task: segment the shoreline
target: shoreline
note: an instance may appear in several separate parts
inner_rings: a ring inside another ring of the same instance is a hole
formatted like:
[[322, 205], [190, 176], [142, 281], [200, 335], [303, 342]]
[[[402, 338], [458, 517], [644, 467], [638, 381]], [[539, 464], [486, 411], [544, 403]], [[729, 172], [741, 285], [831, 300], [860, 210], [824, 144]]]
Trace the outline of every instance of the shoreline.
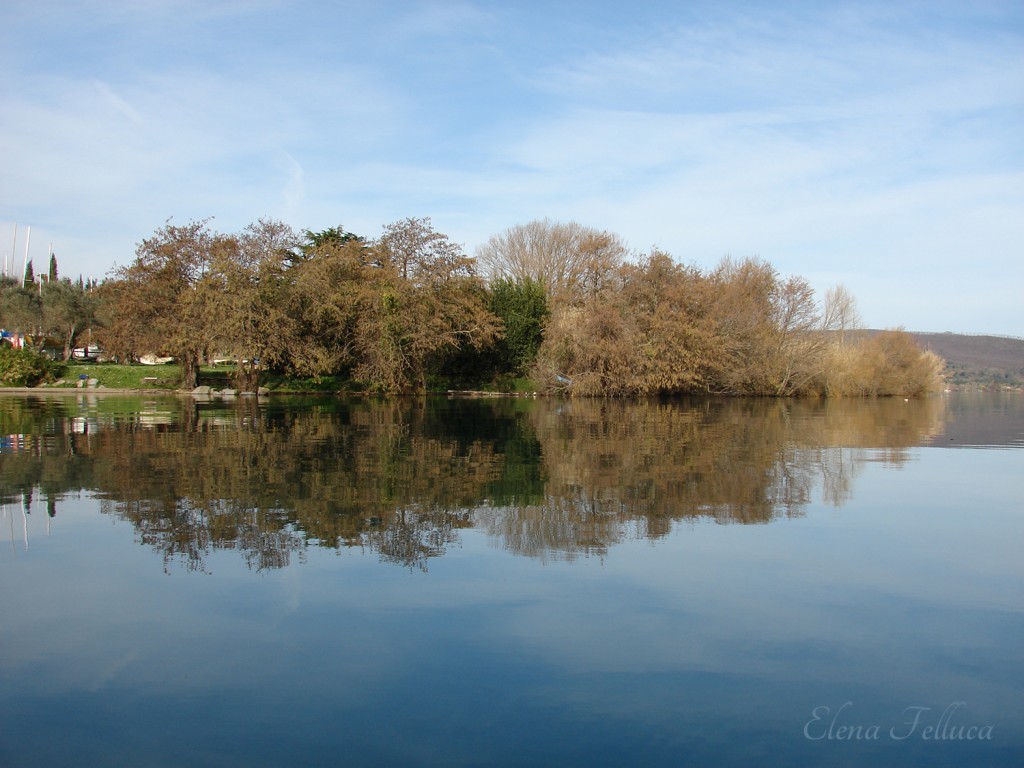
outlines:
[[139, 394], [176, 396], [191, 395], [191, 393], [183, 390], [151, 389], [118, 388], [98, 387], [88, 388], [68, 387], [0, 387], [0, 395], [7, 394], [110, 394], [128, 395]]
[[24, 394], [89, 395], [93, 394], [116, 395], [141, 395], [177, 397], [192, 397], [206, 399], [234, 399], [254, 397], [263, 398], [274, 396], [321, 396], [334, 397], [343, 396], [366, 397], [409, 397], [442, 396], [453, 398], [534, 398], [545, 395], [535, 392], [498, 392], [471, 390], [448, 390], [422, 393], [381, 395], [377, 393], [354, 391], [327, 392], [321, 391], [272, 391], [264, 393], [249, 392], [224, 395], [217, 393], [196, 393], [190, 390], [174, 390], [154, 388], [117, 388], [100, 386], [93, 387], [0, 387], [0, 395], [9, 394]]
[[[125, 396], [134, 395], [176, 397], [191, 397], [204, 400], [212, 399], [235, 400], [245, 398], [263, 399], [274, 396], [373, 397], [440, 397], [468, 399], [506, 398], [529, 399], [552, 396], [550, 392], [509, 392], [478, 390], [448, 390], [419, 393], [393, 393], [388, 395], [363, 391], [346, 391], [328, 392], [320, 390], [274, 390], [261, 393], [251, 392], [223, 395], [218, 392], [202, 393], [179, 389], [94, 387], [45, 387], [0, 387], [0, 395], [116, 395]], [[984, 392], [1023, 393], [1024, 388], [1004, 385], [999, 387], [971, 386], [953, 386], [941, 392], [930, 393], [924, 397], [939, 396], [953, 392]], [[764, 397], [757, 395], [710, 395], [741, 398], [750, 397]], [[848, 396], [834, 399], [855, 399]], [[685, 397], [708, 395], [681, 395]]]

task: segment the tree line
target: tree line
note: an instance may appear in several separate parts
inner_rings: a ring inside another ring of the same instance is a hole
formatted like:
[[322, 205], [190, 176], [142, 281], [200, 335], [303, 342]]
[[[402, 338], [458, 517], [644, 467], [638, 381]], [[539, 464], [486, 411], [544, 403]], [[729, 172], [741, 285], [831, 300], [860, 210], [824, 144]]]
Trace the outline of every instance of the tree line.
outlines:
[[28, 336], [31, 344], [41, 347], [44, 341], [54, 342], [67, 360], [84, 333], [95, 323], [100, 298], [94, 290], [98, 284], [92, 281], [85, 281], [80, 277], [75, 281], [59, 277], [56, 255], [50, 254], [48, 271], [36, 277], [31, 260], [27, 264], [23, 280], [6, 276], [0, 279], [0, 328]]
[[370, 390], [389, 393], [424, 391], [440, 383], [497, 387], [526, 376], [540, 389], [579, 395], [918, 395], [940, 386], [943, 362], [900, 331], [861, 335], [854, 299], [842, 286], [830, 290], [820, 303], [805, 278], [782, 276], [765, 260], [725, 258], [712, 270], [681, 264], [662, 251], [633, 255], [617, 235], [576, 224], [543, 220], [513, 227], [491, 238], [472, 257], [424, 218], [410, 218], [385, 226], [373, 240], [338, 228], [298, 233], [283, 223], [262, 219], [234, 234], [217, 233], [206, 220], [164, 225], [138, 245], [134, 260], [97, 284], [56, 280], [4, 284], [0, 298], [0, 327], [43, 335], [61, 332], [66, 357], [87, 328], [110, 358], [130, 363], [149, 353], [174, 357], [180, 364], [186, 389], [196, 385], [201, 364], [220, 357], [234, 360], [236, 386], [253, 390], [265, 370], [299, 376], [343, 376]]

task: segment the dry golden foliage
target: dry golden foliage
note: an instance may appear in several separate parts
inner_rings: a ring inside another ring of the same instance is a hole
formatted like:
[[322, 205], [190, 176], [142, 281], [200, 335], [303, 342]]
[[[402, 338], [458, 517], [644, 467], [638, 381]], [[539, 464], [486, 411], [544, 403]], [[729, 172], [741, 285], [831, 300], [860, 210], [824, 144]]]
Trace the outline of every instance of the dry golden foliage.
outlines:
[[908, 333], [898, 329], [883, 332], [867, 337], [862, 337], [851, 343], [842, 343], [835, 336], [827, 352], [826, 372], [822, 379], [822, 390], [824, 394], [835, 396], [892, 396], [915, 397], [938, 391], [943, 387], [944, 361], [933, 353], [922, 349]]
[[654, 252], [635, 263], [620, 265], [599, 290], [574, 303], [556, 301], [534, 373], [552, 389], [567, 390], [573, 394], [613, 396], [700, 393], [779, 396], [860, 394], [916, 396], [939, 388], [943, 361], [923, 352], [906, 333], [889, 332], [852, 346], [850, 331], [857, 318], [855, 304], [844, 288], [831, 291], [823, 313], [807, 280], [799, 277], [781, 278], [764, 260], [725, 260], [710, 273], [676, 264], [664, 253]]
[[[257, 382], [255, 362], [306, 375], [346, 374], [384, 393], [426, 389], [428, 376], [442, 370], [446, 359], [483, 350], [502, 336], [502, 322], [489, 309], [490, 297], [473, 260], [425, 219], [409, 218], [387, 226], [379, 239], [371, 242], [337, 228], [307, 235], [303, 245], [286, 225], [262, 221], [236, 236], [213, 234], [204, 220], [179, 227], [169, 223], [139, 245], [136, 260], [101, 288], [107, 320], [101, 341], [108, 352], [126, 359], [151, 351], [178, 357], [190, 387], [202, 355], [227, 354], [241, 361], [236, 377], [248, 388]], [[829, 291], [821, 308], [808, 281], [798, 276], [783, 278], [763, 259], [725, 259], [710, 272], [679, 264], [658, 250], [629, 263], [621, 239], [607, 232], [544, 220], [513, 228], [491, 239], [478, 255], [493, 276], [540, 283], [547, 293], [546, 324], [532, 375], [549, 389], [580, 395], [618, 396], [701, 393], [741, 395], [919, 395], [940, 387], [942, 360], [922, 352], [907, 334], [892, 331], [866, 340], [853, 333], [858, 320], [854, 298], [841, 286]], [[528, 361], [516, 360], [517, 373]]]

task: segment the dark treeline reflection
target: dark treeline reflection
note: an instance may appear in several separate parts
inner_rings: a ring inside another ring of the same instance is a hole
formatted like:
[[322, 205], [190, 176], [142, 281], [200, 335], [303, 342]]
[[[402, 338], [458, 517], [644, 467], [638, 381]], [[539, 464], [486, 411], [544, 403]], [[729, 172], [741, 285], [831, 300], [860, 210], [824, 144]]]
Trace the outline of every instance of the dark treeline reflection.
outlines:
[[161, 551], [166, 561], [201, 570], [213, 549], [237, 549], [253, 569], [282, 567], [308, 547], [358, 547], [378, 553], [382, 560], [423, 569], [467, 528], [483, 529], [509, 551], [542, 558], [601, 554], [623, 538], [665, 536], [679, 520], [755, 523], [802, 514], [815, 493], [837, 506], [850, 496], [855, 475], [866, 460], [904, 463], [909, 451], [942, 431], [945, 400], [827, 401], [736, 399], [678, 401], [401, 399], [395, 400], [301, 400], [220, 404], [189, 400], [98, 397], [73, 399], [4, 397], [0, 399], [0, 503], [25, 505], [32, 514], [43, 497], [49, 514], [58, 515], [61, 496], [86, 491], [100, 498], [103, 512], [132, 523], [141, 542]]

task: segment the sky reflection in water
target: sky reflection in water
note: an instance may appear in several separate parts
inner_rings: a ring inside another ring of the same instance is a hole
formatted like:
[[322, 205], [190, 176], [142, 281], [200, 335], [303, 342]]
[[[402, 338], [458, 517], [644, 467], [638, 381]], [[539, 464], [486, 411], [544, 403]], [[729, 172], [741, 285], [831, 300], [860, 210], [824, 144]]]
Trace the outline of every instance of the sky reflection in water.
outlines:
[[[964, 396], [920, 402], [697, 401], [673, 404], [572, 401], [372, 401], [215, 404], [171, 401], [0, 399], [3, 534], [0, 601], [0, 763], [7, 765], [555, 764], [1016, 765], [1024, 752], [1020, 683], [1024, 676], [1023, 472], [1021, 398]], [[945, 450], [988, 440], [992, 450]]]

